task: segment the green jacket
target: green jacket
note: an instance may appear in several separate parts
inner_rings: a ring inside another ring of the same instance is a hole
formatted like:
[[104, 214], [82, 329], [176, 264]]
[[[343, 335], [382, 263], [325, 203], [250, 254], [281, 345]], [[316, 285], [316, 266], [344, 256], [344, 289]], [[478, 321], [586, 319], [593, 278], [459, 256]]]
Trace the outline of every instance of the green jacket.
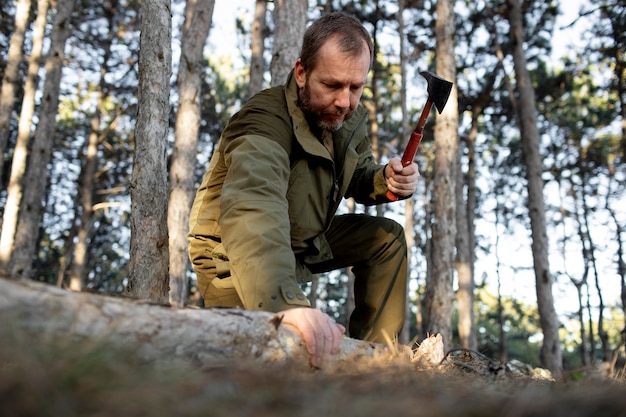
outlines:
[[[297, 85], [291, 73], [285, 87], [274, 87], [256, 94], [231, 119], [223, 132], [206, 174], [197, 192], [190, 215], [189, 254], [197, 274], [208, 271], [219, 279], [222, 287], [234, 286], [246, 309], [257, 309], [276, 312], [292, 307], [310, 305], [298, 285], [310, 280], [311, 275], [305, 265], [329, 259], [333, 256], [324, 236], [343, 197], [352, 197], [359, 203], [369, 205], [388, 201], [385, 196], [387, 189], [382, 166], [375, 163], [366, 127], [367, 113], [361, 104], [352, 117], [333, 135], [335, 162], [317, 137], [312, 133], [302, 112], [297, 106]], [[209, 269], [206, 264], [211, 261], [215, 262], [216, 269]]]

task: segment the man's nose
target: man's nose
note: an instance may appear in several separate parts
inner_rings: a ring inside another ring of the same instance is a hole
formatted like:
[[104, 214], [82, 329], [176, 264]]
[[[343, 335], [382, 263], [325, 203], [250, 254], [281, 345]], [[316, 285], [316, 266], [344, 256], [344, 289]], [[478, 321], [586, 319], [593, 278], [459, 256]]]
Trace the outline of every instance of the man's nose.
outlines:
[[351, 88], [347, 87], [343, 88], [338, 91], [335, 97], [335, 106], [339, 108], [349, 108], [350, 104], [350, 89]]

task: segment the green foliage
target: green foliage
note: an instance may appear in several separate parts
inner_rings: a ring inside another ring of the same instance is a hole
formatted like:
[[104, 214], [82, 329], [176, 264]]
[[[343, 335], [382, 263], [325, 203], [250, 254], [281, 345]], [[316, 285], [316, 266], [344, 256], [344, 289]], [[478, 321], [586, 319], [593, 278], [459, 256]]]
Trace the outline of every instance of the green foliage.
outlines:
[[[515, 359], [533, 366], [540, 366], [539, 352], [541, 345], [541, 329], [539, 325], [539, 317], [536, 305], [529, 305], [519, 300], [509, 297], [501, 297], [499, 305], [497, 294], [490, 293], [486, 287], [477, 290], [476, 297], [476, 321], [478, 350], [483, 353], [497, 360], [501, 358]], [[500, 346], [505, 346], [506, 352], [501, 352]], [[505, 341], [500, 340], [502, 335]]]
[[[598, 337], [598, 325], [597, 320], [592, 319], [592, 323], [586, 322], [584, 323], [587, 340], [582, 342], [580, 336], [580, 330], [581, 324], [576, 315], [572, 315], [564, 320], [563, 327], [560, 332], [561, 339], [563, 344], [563, 349], [564, 369], [577, 369], [583, 367], [581, 349], [584, 346], [591, 351], [591, 359], [592, 363], [599, 363], [605, 360], [603, 356], [601, 342]], [[624, 326], [623, 315], [620, 307], [616, 305], [611, 305], [607, 309], [603, 318], [603, 326], [609, 341], [610, 348], [617, 353], [624, 350], [622, 330]], [[590, 324], [594, 335], [594, 343], [590, 344], [588, 332]], [[624, 364], [624, 360], [620, 358], [616, 363], [616, 370], [620, 369]], [[612, 361], [612, 357], [607, 359]]]

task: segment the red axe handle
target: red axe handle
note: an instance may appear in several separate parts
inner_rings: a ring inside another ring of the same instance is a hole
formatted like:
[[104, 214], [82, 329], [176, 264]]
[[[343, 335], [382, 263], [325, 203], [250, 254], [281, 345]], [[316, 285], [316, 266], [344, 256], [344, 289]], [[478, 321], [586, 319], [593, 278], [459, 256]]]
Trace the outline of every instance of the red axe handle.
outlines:
[[[417, 126], [412, 133], [401, 160], [403, 167], [410, 165], [413, 161], [423, 136], [423, 129], [430, 112], [433, 102], [429, 99], [426, 103], [423, 109]], [[397, 201], [399, 197], [390, 191], [387, 191], [386, 196], [389, 201]]]

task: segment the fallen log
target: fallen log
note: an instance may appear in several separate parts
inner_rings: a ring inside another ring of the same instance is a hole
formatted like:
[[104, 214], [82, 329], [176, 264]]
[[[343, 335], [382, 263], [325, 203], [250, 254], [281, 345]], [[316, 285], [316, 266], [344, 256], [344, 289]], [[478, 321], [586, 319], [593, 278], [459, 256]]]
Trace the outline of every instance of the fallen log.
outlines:
[[[232, 309], [173, 308], [169, 306], [156, 305], [132, 299], [82, 292], [72, 292], [41, 283], [0, 278], [0, 325], [3, 331], [15, 330], [37, 341], [72, 344], [87, 341], [109, 343], [116, 347], [133, 352], [140, 360], [160, 366], [169, 366], [182, 361], [201, 367], [212, 367], [233, 364], [276, 365], [312, 371], [309, 357], [299, 332], [289, 325], [281, 324], [280, 317], [273, 313]], [[340, 352], [326, 360], [325, 369], [335, 369], [348, 366], [389, 363], [409, 363], [413, 360], [424, 366], [437, 365], [443, 357], [443, 345], [439, 336], [423, 344], [416, 354], [409, 347], [391, 343], [387, 345], [371, 343], [345, 337]]]

